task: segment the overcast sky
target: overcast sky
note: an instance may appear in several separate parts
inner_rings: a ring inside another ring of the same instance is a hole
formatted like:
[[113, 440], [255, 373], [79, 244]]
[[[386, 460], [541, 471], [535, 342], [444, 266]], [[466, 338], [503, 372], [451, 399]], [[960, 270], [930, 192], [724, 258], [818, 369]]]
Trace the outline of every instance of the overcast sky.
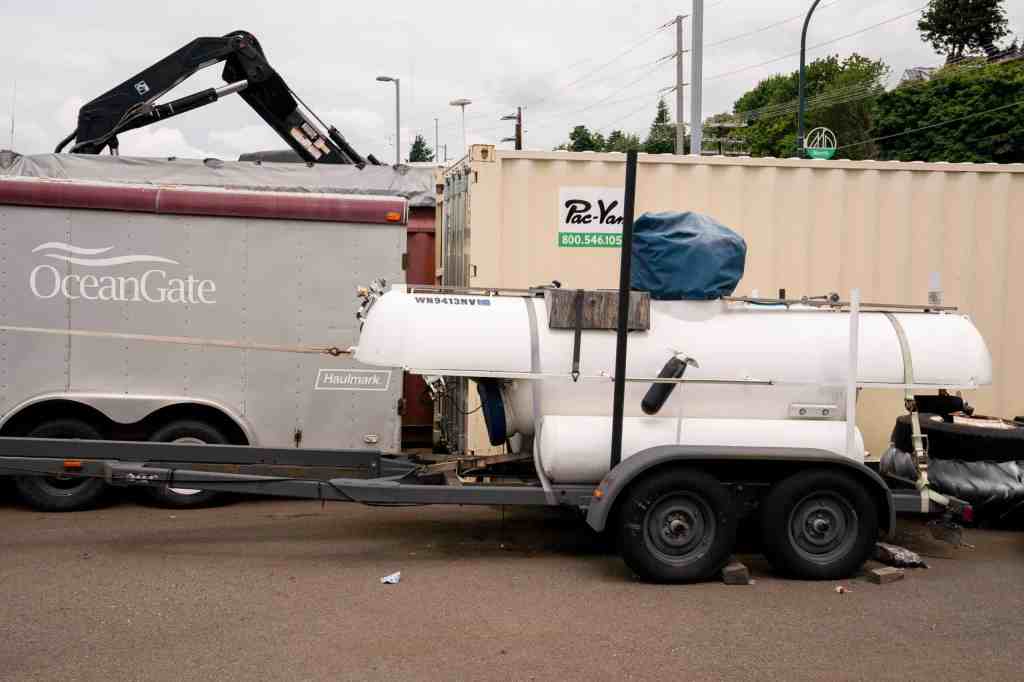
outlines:
[[[414, 133], [422, 133], [433, 147], [435, 117], [439, 119], [440, 140], [454, 157], [462, 150], [461, 119], [449, 100], [466, 96], [468, 142], [497, 143], [513, 129], [498, 119], [520, 105], [526, 106], [526, 147], [548, 149], [565, 140], [572, 126], [581, 123], [605, 132], [617, 127], [646, 135], [660, 88], [674, 84], [673, 63], [651, 64], [674, 50], [674, 29], [656, 30], [678, 13], [690, 14], [691, 0], [623, 0], [619, 2], [471, 1], [379, 0], [373, 3], [312, 0], [289, 4], [228, 0], [177, 0], [172, 3], [105, 1], [0, 0], [3, 34], [0, 59], [0, 149], [10, 146], [11, 111], [15, 112], [14, 148], [23, 153], [47, 152], [74, 127], [79, 106], [199, 36], [221, 35], [242, 28], [257, 35], [271, 64], [322, 118], [335, 124], [360, 152], [394, 159], [394, 86], [373, 80], [380, 74], [401, 77], [404, 155]], [[705, 0], [704, 116], [731, 109], [735, 99], [765, 76], [796, 69], [801, 15], [810, 0]], [[869, 29], [812, 51], [809, 57], [856, 52], [886, 60], [896, 79], [905, 68], [942, 62], [919, 38], [915, 25], [924, 0], [824, 0], [813, 18], [808, 42], [810, 46]], [[236, 158], [241, 152], [285, 146], [237, 96], [169, 121], [121, 135], [121, 152], [126, 155]], [[171, 91], [174, 98], [221, 82], [219, 68], [210, 68]], [[1006, 1], [1012, 30], [1024, 33], [1024, 2]], [[792, 17], [792, 21], [757, 31]], [[674, 94], [666, 95], [674, 111]]]

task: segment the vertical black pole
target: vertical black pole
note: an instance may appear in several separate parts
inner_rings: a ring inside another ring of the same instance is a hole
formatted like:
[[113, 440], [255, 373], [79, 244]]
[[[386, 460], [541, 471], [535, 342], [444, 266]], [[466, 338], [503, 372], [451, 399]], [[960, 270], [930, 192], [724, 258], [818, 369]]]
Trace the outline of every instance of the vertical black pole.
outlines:
[[622, 448], [622, 438], [628, 331], [628, 317], [630, 306], [631, 263], [637, 164], [637, 151], [627, 151], [624, 196], [622, 237], [617, 323], [617, 338], [614, 377], [612, 436], [610, 463], [612, 469], [621, 462]]
[[805, 72], [806, 38], [809, 22], [813, 13], [821, 0], [814, 0], [805, 18], [801, 34], [800, 59], [798, 81], [798, 135], [797, 146], [798, 156], [802, 159], [805, 155], [804, 147], [806, 98], [805, 89]]

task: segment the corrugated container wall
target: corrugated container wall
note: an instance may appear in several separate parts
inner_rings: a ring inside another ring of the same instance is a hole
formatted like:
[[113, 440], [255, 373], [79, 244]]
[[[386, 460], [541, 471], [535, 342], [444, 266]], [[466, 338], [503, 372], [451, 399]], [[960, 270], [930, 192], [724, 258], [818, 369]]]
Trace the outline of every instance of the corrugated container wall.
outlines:
[[[825, 161], [762, 158], [688, 157], [640, 154], [636, 203], [637, 212], [691, 210], [711, 215], [742, 234], [748, 243], [747, 269], [736, 294], [774, 296], [783, 287], [791, 298], [860, 288], [865, 301], [927, 304], [930, 280], [938, 273], [945, 304], [958, 306], [975, 320], [991, 349], [995, 369], [994, 384], [967, 397], [983, 413], [1005, 416], [1024, 415], [1024, 316], [1014, 313], [1013, 293], [1024, 289], [1024, 165]], [[497, 151], [481, 144], [445, 173], [444, 283], [478, 286], [525, 287], [560, 280], [565, 287], [614, 288], [617, 284], [619, 248], [568, 246], [559, 235], [567, 196], [612, 197], [624, 182], [624, 154]], [[865, 390], [859, 401], [859, 423], [873, 457], [885, 448], [895, 418], [904, 411], [898, 391]], [[479, 452], [488, 450], [479, 424], [471, 423], [468, 447]], [[793, 338], [793, 353], [800, 353], [801, 339]], [[475, 391], [470, 391], [470, 410], [474, 407]]]

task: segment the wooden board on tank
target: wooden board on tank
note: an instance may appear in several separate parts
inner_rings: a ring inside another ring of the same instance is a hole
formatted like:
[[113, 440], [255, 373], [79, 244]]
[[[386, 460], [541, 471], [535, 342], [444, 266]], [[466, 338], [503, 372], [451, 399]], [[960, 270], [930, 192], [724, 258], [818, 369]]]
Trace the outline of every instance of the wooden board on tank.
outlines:
[[[618, 312], [618, 292], [613, 290], [583, 290], [583, 305], [581, 323], [581, 329], [598, 329], [613, 330], [617, 328]], [[578, 289], [549, 289], [545, 291], [545, 299], [548, 312], [549, 329], [575, 329], [577, 316], [576, 304]], [[647, 331], [650, 327], [650, 296], [648, 292], [631, 292], [628, 322], [630, 331]]]

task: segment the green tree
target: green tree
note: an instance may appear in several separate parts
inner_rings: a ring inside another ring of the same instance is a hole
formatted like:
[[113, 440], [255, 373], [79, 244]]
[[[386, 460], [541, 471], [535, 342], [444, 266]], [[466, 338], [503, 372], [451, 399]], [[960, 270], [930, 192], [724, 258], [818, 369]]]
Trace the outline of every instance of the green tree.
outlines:
[[947, 63], [957, 61], [967, 54], [993, 49], [995, 42], [1006, 36], [1008, 22], [1001, 0], [930, 0], [919, 21], [918, 28], [923, 39], [931, 44], [938, 53], [947, 55]]
[[610, 152], [624, 152], [642, 149], [642, 144], [638, 135], [626, 132], [617, 129], [610, 132], [605, 144], [604, 150]]
[[423, 136], [417, 133], [411, 148], [408, 159], [411, 162], [429, 162], [434, 161], [434, 152], [427, 144]]
[[880, 137], [881, 158], [908, 161], [926, 161], [1024, 163], [1024, 104], [1024, 62], [1017, 61], [966, 68], [947, 67], [939, 71], [928, 81], [909, 83], [883, 95], [879, 100], [872, 137]]
[[605, 143], [604, 137], [598, 132], [592, 132], [584, 125], [576, 125], [570, 133], [568, 142], [558, 146], [556, 150], [580, 152], [581, 151], [604, 151]]
[[647, 153], [673, 153], [675, 149], [675, 127], [671, 122], [670, 113], [667, 105], [662, 97], [658, 102], [656, 114], [647, 137], [643, 144], [643, 151]]
[[[808, 100], [805, 124], [806, 131], [818, 126], [828, 126], [836, 135], [839, 145], [868, 138], [872, 124], [875, 102], [883, 90], [880, 82], [889, 74], [888, 67], [881, 61], [854, 54], [843, 60], [834, 55], [815, 60], [806, 67], [806, 91]], [[734, 113], [747, 122], [747, 128], [728, 134], [745, 140], [753, 156], [789, 157], [795, 154], [797, 146], [798, 71], [785, 74], [776, 74], [760, 82], [751, 90], [743, 94], [734, 104]], [[877, 150], [870, 145], [862, 145], [844, 152], [844, 157], [857, 159], [872, 158]]]

